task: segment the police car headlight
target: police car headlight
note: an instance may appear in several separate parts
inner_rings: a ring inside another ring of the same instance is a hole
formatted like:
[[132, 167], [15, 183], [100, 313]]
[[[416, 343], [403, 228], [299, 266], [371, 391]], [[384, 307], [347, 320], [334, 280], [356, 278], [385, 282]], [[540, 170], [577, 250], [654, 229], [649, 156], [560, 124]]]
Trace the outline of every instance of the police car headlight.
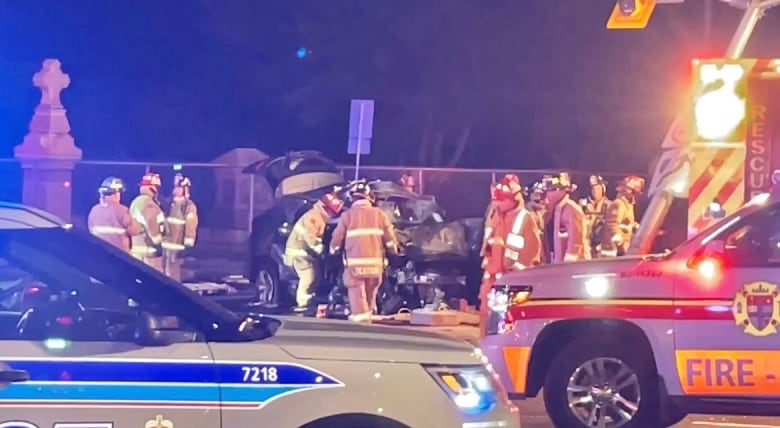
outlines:
[[451, 398], [458, 408], [466, 414], [478, 414], [489, 411], [494, 408], [498, 401], [498, 389], [494, 379], [485, 366], [459, 367], [426, 366], [425, 369]]

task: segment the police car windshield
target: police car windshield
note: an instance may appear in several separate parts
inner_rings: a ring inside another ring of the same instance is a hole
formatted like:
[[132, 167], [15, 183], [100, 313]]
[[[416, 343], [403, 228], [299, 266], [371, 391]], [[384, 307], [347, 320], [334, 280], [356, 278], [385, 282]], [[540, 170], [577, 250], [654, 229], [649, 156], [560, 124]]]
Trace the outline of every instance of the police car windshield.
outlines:
[[60, 287], [67, 287], [86, 295], [96, 290], [103, 307], [110, 310], [128, 309], [127, 298], [131, 299], [142, 308], [163, 308], [168, 314], [177, 316], [199, 330], [211, 341], [249, 341], [267, 337], [267, 332], [241, 328], [244, 318], [201, 296], [112, 246], [89, 234], [75, 229], [55, 228], [0, 230], [0, 257], [39, 280]]

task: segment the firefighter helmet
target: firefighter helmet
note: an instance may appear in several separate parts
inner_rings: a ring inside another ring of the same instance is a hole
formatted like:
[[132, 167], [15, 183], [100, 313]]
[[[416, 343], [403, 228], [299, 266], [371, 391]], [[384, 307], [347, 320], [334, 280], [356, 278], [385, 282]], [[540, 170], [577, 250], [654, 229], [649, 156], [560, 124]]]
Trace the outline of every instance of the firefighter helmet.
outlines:
[[330, 192], [322, 196], [320, 200], [328, 210], [335, 214], [339, 214], [343, 208], [345, 204], [344, 200], [335, 192]]
[[370, 185], [364, 181], [357, 181], [350, 186], [349, 190], [349, 194], [352, 200], [365, 199], [373, 202], [376, 199]]
[[645, 179], [636, 175], [630, 175], [625, 177], [620, 186], [630, 191], [635, 194], [642, 194], [644, 187], [645, 183]]
[[567, 172], [561, 172], [558, 174], [553, 176], [549, 176], [545, 177], [544, 181], [545, 191], [554, 191], [556, 190], [570, 192], [574, 191], [578, 187], [572, 183], [570, 174]]
[[161, 187], [161, 180], [159, 174], [153, 173], [145, 173], [141, 180], [140, 186], [149, 186], [157, 188]]
[[174, 180], [174, 187], [191, 187], [192, 184], [190, 178], [183, 175], [183, 174], [179, 173], [175, 175]]
[[531, 194], [536, 194], [543, 195], [545, 192], [545, 185], [544, 181], [539, 181], [535, 183], [534, 184], [531, 189]]
[[607, 182], [604, 180], [602, 176], [596, 175], [591, 175], [589, 179], [589, 182], [592, 187], [601, 186], [606, 186]]
[[119, 178], [113, 176], [105, 178], [99, 187], [98, 192], [100, 196], [107, 196], [126, 191], [125, 190], [125, 185], [123, 181]]
[[524, 191], [517, 176], [513, 174], [506, 174], [498, 184], [496, 188], [496, 199], [499, 200], [515, 199], [515, 198]]

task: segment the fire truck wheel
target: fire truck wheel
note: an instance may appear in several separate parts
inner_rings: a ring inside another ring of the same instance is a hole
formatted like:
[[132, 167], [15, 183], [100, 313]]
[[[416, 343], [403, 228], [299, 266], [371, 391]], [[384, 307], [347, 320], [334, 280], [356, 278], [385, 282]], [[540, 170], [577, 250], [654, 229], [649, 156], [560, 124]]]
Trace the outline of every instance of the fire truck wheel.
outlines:
[[547, 411], [555, 426], [561, 428], [588, 427], [623, 428], [637, 428], [658, 427], [659, 407], [658, 383], [652, 357], [626, 346], [612, 342], [601, 342], [592, 340], [575, 341], [566, 346], [554, 359], [547, 373], [543, 388], [544, 403]]

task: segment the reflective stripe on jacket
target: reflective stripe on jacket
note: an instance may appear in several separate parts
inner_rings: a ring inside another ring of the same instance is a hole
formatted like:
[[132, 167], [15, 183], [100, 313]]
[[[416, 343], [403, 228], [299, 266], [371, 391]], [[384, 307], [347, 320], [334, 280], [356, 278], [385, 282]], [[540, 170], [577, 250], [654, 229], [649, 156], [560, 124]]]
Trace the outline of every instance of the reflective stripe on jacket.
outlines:
[[132, 201], [130, 208], [130, 215], [143, 227], [143, 233], [139, 235], [133, 236], [131, 252], [135, 254], [144, 255], [158, 255], [156, 248], [162, 244], [165, 221], [165, 216], [160, 206], [157, 201], [147, 194], [141, 194]]
[[397, 252], [397, 243], [394, 230], [389, 218], [382, 210], [371, 205], [368, 201], [361, 200], [353, 203], [352, 207], [342, 214], [331, 239], [330, 252], [335, 254], [343, 248], [345, 256], [345, 265], [353, 275], [362, 276], [381, 277], [383, 272], [386, 252], [393, 253]]
[[92, 234], [125, 251], [130, 251], [130, 236], [142, 233], [142, 228], [131, 216], [128, 208], [118, 203], [112, 202], [102, 202], [92, 207], [87, 220], [89, 230]]
[[572, 200], [566, 195], [555, 207], [553, 214], [553, 232], [555, 235], [553, 238], [553, 244], [554, 262], [558, 263], [572, 261], [587, 259], [589, 250], [586, 249], [587, 240], [585, 234], [586, 231], [584, 214], [580, 206]]
[[518, 206], [518, 207], [505, 213], [499, 212], [495, 215], [491, 234], [486, 239], [486, 253], [485, 274], [495, 275], [507, 272], [525, 269], [539, 263], [541, 256], [541, 239], [537, 225], [529, 211]]
[[602, 238], [602, 248], [601, 255], [607, 257], [617, 256], [619, 252], [624, 252], [630, 244], [636, 224], [633, 204], [623, 197], [619, 197], [608, 204], [605, 214], [605, 219], [604, 234]]
[[196, 204], [192, 200], [182, 197], [175, 197], [171, 204], [169, 215], [166, 219], [167, 231], [163, 244], [163, 248], [174, 251], [181, 251], [188, 247], [194, 246], [199, 222]]
[[329, 216], [325, 212], [320, 202], [318, 202], [310, 209], [303, 214], [295, 223], [288, 237], [285, 247], [285, 264], [292, 266], [293, 259], [297, 257], [310, 257], [317, 254], [321, 254], [324, 250], [323, 239]]

